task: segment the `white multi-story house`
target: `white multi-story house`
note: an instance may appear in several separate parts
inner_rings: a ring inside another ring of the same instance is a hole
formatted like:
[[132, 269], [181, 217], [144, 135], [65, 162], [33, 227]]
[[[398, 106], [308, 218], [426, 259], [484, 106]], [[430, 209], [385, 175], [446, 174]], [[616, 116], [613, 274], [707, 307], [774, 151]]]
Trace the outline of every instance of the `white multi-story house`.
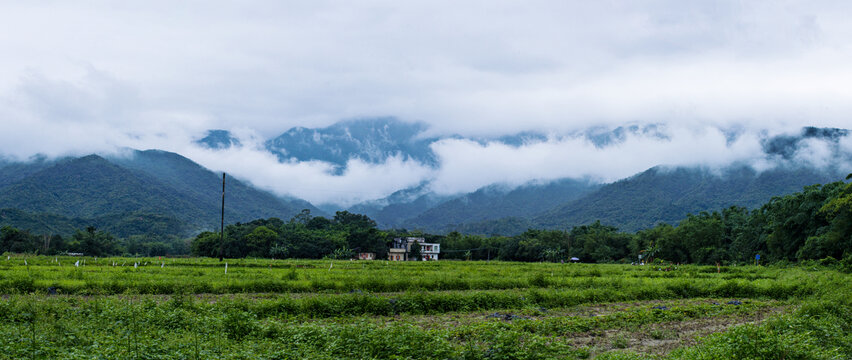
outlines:
[[440, 244], [434, 243], [426, 243], [425, 238], [419, 237], [407, 237], [405, 238], [395, 238], [389, 251], [388, 256], [390, 261], [406, 261], [413, 260], [409, 255], [411, 251], [411, 247], [414, 243], [418, 243], [421, 248], [421, 260], [426, 261], [435, 261], [439, 259], [440, 248]]

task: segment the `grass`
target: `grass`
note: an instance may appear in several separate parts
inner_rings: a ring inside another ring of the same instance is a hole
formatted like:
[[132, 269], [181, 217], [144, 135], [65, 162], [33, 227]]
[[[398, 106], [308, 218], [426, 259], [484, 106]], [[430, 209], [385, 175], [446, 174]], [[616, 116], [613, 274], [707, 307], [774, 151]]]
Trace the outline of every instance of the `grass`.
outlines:
[[[668, 272], [645, 266], [485, 262], [460, 262], [398, 263], [379, 261], [326, 261], [228, 259], [228, 274], [217, 259], [98, 258], [28, 257], [4, 257], [0, 261], [0, 358], [256, 359], [308, 358], [433, 359], [669, 358], [676, 359], [744, 358], [852, 358], [852, 313], [850, 275], [819, 267], [728, 267], [717, 273], [716, 267], [684, 266]], [[48, 295], [50, 287], [59, 295]]]

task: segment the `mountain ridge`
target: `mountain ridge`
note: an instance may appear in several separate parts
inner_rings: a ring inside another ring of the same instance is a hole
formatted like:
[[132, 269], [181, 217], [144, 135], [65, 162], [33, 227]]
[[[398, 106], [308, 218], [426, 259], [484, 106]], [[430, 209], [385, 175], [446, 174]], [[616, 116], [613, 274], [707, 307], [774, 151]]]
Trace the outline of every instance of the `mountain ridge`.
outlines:
[[[112, 228], [124, 223], [125, 230], [117, 231], [122, 235], [150, 232], [153, 227], [165, 227], [173, 230], [157, 229], [156, 233], [185, 236], [218, 226], [221, 201], [221, 177], [178, 154], [157, 150], [133, 151], [130, 156], [102, 156], [94, 154], [76, 158], [64, 158], [43, 167], [39, 164], [25, 176], [19, 176], [0, 189], [0, 208], [20, 210], [28, 214], [16, 217], [25, 223], [48, 213], [57, 222], [96, 224]], [[230, 222], [250, 221], [258, 218], [279, 217], [287, 219], [301, 211], [304, 202], [289, 202], [247, 185], [236, 179], [229, 179], [226, 189], [230, 196], [225, 208], [226, 219]], [[25, 169], [27, 164], [7, 164], [4, 169], [9, 166]], [[146, 225], [144, 219], [157, 224]]]

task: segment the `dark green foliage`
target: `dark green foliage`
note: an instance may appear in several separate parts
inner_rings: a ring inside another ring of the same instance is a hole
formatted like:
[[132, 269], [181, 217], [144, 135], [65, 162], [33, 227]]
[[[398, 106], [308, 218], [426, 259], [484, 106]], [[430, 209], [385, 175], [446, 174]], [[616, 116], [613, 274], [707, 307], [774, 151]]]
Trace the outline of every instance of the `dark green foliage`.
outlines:
[[[696, 215], [689, 215], [675, 227], [665, 223], [631, 234], [600, 222], [574, 227], [569, 231], [530, 229], [519, 235], [511, 237], [468, 235], [453, 231], [444, 237], [405, 231], [388, 233], [377, 230], [374, 221], [364, 215], [339, 211], [333, 219], [311, 216], [310, 211], [304, 211], [286, 224], [277, 219], [263, 220], [227, 226], [226, 257], [271, 256], [273, 246], [278, 257], [321, 258], [341, 249], [353, 249], [359, 252], [376, 252], [379, 259], [386, 255], [387, 240], [394, 237], [425, 236], [428, 242], [441, 243], [444, 259], [536, 261], [564, 261], [576, 256], [583, 262], [657, 262], [710, 264], [752, 263], [756, 254], [763, 254], [762, 262], [820, 259], [830, 255], [838, 260], [848, 256], [852, 243], [852, 213], [849, 209], [852, 196], [852, 185], [838, 182], [832, 184], [808, 186], [801, 192], [775, 198], [759, 209], [752, 211], [735, 206], [716, 212], [702, 212]], [[212, 256], [217, 239], [208, 233], [201, 233], [193, 243], [194, 254]]]
[[733, 205], [750, 208], [759, 207], [774, 196], [792, 193], [807, 184], [822, 183], [837, 179], [837, 174], [822, 173], [806, 168], [777, 168], [758, 173], [749, 167], [730, 168], [720, 175], [701, 169], [655, 167], [632, 177], [607, 185], [587, 196], [546, 213], [534, 219], [536, 227], [549, 228], [588, 224], [598, 220], [608, 224], [617, 224], [620, 228], [630, 231], [649, 228], [660, 222], [674, 224], [682, 220], [685, 214], [724, 209]]
[[[387, 234], [378, 230], [374, 221], [365, 215], [340, 212], [331, 220], [321, 217], [312, 216], [310, 210], [306, 209], [286, 223], [276, 218], [255, 220], [248, 223], [236, 223], [225, 227], [224, 256], [229, 258], [252, 257], [298, 258], [317, 259], [332, 255], [336, 258], [343, 256], [347, 258], [352, 256], [351, 249], [357, 252], [375, 252], [379, 258], [387, 255]], [[214, 257], [218, 256], [220, 240], [218, 234], [204, 231], [191, 242], [192, 253], [196, 255]]]
[[87, 227], [85, 231], [77, 230], [71, 236], [65, 237], [61, 235], [36, 235], [27, 230], [21, 230], [8, 226], [2, 226], [0, 230], [0, 251], [18, 253], [31, 253], [51, 255], [69, 252], [77, 252], [92, 256], [100, 256], [126, 254], [133, 254], [147, 256], [176, 255], [190, 253], [188, 242], [178, 237], [170, 236], [159, 237], [155, 236], [134, 235], [123, 239], [116, 239], [110, 232], [98, 230], [92, 226]]
[[422, 248], [419, 242], [415, 242], [410, 246], [409, 259], [414, 261], [418, 261], [422, 260], [422, 255], [421, 248]]
[[[794, 261], [798, 258], [804, 258], [823, 257], [812, 247], [803, 249], [806, 241], [810, 238], [824, 234], [829, 226], [829, 220], [820, 211], [828, 199], [837, 196], [841, 187], [845, 184], [838, 182], [823, 186], [815, 185], [806, 187], [803, 192], [776, 198], [762, 208], [767, 215], [767, 225], [769, 232], [767, 242], [769, 253], [774, 259]], [[800, 253], [801, 248], [805, 253]]]
[[[152, 150], [135, 152], [107, 159], [95, 155], [51, 161], [5, 164], [0, 167], [0, 208], [15, 208], [0, 212], [0, 223], [38, 232], [71, 235], [75, 229], [95, 226], [121, 237], [133, 235], [158, 236], [188, 236], [204, 229], [217, 228], [221, 203], [221, 174], [216, 174], [177, 154]], [[298, 201], [287, 201], [248, 186], [230, 177], [227, 186], [226, 220], [233, 222], [272, 216], [293, 216], [297, 208], [313, 208], [310, 204]]]
[[[132, 213], [125, 215], [110, 215], [101, 231], [93, 231], [94, 225], [86, 225], [87, 231], [76, 231], [72, 237], [41, 235], [6, 225], [0, 233], [0, 251], [52, 254], [70, 251], [95, 255], [136, 254], [151, 256], [192, 253], [196, 255], [218, 257], [220, 248], [228, 258], [259, 257], [320, 259], [325, 257], [337, 259], [348, 258], [360, 252], [372, 252], [380, 259], [386, 257], [389, 240], [395, 237], [417, 236], [442, 245], [444, 259], [536, 261], [562, 262], [574, 257], [589, 263], [609, 262], [646, 263], [657, 262], [723, 265], [753, 262], [755, 255], [762, 254], [761, 262], [796, 261], [828, 258], [843, 259], [849, 258], [852, 239], [852, 185], [841, 182], [804, 187], [804, 191], [774, 198], [757, 211], [735, 206], [716, 212], [701, 212], [682, 219], [676, 228], [666, 223], [631, 234], [597, 221], [589, 225], [575, 226], [568, 231], [531, 229], [512, 237], [469, 235], [453, 232], [445, 236], [403, 231], [380, 231], [373, 220], [366, 215], [340, 211], [331, 219], [313, 215], [307, 208], [285, 223], [277, 217], [227, 225], [223, 243], [218, 233], [202, 232], [189, 244], [169, 231], [180, 226], [181, 222], [167, 216]], [[22, 219], [21, 211], [2, 210], [0, 217]], [[147, 235], [126, 235], [121, 239], [113, 238], [113, 231], [119, 234], [143, 232]], [[29, 218], [35, 221], [45, 215], [36, 215]], [[67, 220], [70, 226], [77, 220]], [[87, 159], [98, 164], [98, 159]]]
[[[382, 225], [421, 229], [425, 231], [444, 233], [455, 231], [472, 234], [491, 235], [517, 235], [529, 228], [548, 229], [563, 229], [600, 221], [630, 232], [652, 227], [662, 222], [675, 225], [689, 213], [720, 211], [732, 205], [752, 209], [760, 206], [775, 196], [789, 194], [808, 184], [829, 182], [841, 176], [836, 169], [816, 169], [789, 165], [758, 172], [747, 166], [733, 166], [717, 171], [700, 168], [676, 168], [656, 167], [629, 178], [601, 186], [594, 186], [579, 180], [562, 180], [548, 184], [532, 184], [509, 190], [491, 186], [448, 200], [422, 196], [413, 201], [399, 200], [380, 211], [365, 205], [357, 209], [376, 215]], [[405, 208], [416, 203], [415, 209]]]
[[57, 215], [43, 213], [35, 214], [16, 209], [0, 209], [0, 224], [10, 226], [21, 229], [27, 229], [42, 234], [52, 234], [71, 235], [78, 229], [84, 228], [92, 224], [93, 221], [80, 219], [74, 219]]
[[116, 254], [118, 250], [116, 239], [108, 233], [98, 231], [93, 227], [89, 227], [84, 231], [78, 231], [73, 235], [69, 244], [69, 250], [85, 254], [87, 256], [96, 256], [94, 257]]
[[7, 226], [3, 226], [0, 230], [0, 249], [12, 252], [24, 253], [25, 252], [33, 252], [40, 247], [39, 246], [38, 239], [27, 231], [23, 231]]
[[[431, 208], [411, 219], [402, 222], [401, 226], [412, 228], [420, 228], [432, 231], [444, 231], [448, 229], [454, 229], [463, 230], [452, 224], [472, 224], [514, 217], [526, 217], [532, 214], [537, 214], [569, 201], [574, 200], [595, 190], [599, 187], [588, 182], [570, 179], [565, 179], [545, 184], [533, 183], [513, 189], [506, 190], [498, 186], [490, 186], [445, 202]], [[494, 233], [510, 234], [510, 232], [499, 232], [497, 228], [492, 228]], [[480, 233], [464, 229], [466, 233]]]
[[[34, 174], [4, 189], [0, 198], [0, 203], [7, 207], [14, 207], [25, 211], [61, 214], [85, 218], [92, 218], [109, 214], [117, 214], [141, 211], [171, 213], [170, 208], [193, 208], [193, 204], [188, 197], [169, 192], [152, 178], [134, 174], [95, 155], [64, 161]], [[197, 214], [186, 214], [187, 217]]]
[[[452, 206], [445, 209], [451, 220], [429, 221], [422, 216], [408, 226], [436, 231], [449, 232], [453, 231], [487, 235], [517, 235], [529, 228], [548, 229], [563, 229], [599, 221], [630, 232], [650, 228], [662, 222], [675, 225], [689, 213], [720, 211], [731, 206], [754, 208], [761, 206], [773, 197], [794, 192], [806, 185], [832, 181], [840, 176], [835, 170], [818, 170], [802, 167], [779, 167], [758, 173], [748, 166], [724, 168], [721, 174], [700, 168], [674, 168], [656, 167], [626, 179], [602, 186], [576, 199], [556, 194], [546, 199], [536, 198], [535, 204], [553, 204], [546, 208], [534, 211], [526, 206], [529, 211], [505, 215], [501, 218], [480, 216], [475, 211], [469, 218], [459, 217]], [[487, 206], [496, 206], [499, 201]], [[459, 204], [467, 204], [459, 199]]]

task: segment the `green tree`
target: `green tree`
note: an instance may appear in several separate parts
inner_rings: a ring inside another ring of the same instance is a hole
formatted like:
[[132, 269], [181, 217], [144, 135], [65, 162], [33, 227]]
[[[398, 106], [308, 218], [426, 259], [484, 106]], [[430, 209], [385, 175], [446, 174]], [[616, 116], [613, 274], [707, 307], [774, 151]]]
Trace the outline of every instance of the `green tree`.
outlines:
[[698, 215], [688, 215], [687, 219], [683, 220], [676, 229], [676, 235], [679, 239], [683, 239], [683, 244], [687, 254], [686, 262], [702, 264], [712, 264], [726, 259], [725, 227], [721, 215], [717, 212], [710, 213], [706, 212], [702, 212]]
[[[824, 232], [808, 238], [799, 253], [801, 258], [819, 259], [830, 256], [839, 259], [844, 258], [852, 253], [852, 183], [846, 183], [837, 194], [826, 201], [819, 211], [820, 215], [824, 216], [829, 223]], [[852, 173], [846, 179], [852, 178]]]
[[357, 214], [351, 213], [347, 211], [337, 211], [334, 217], [334, 222], [340, 226], [346, 229], [368, 229], [377, 227], [375, 221], [371, 219], [367, 216], [362, 214]]
[[345, 248], [340, 248], [336, 249], [332, 252], [324, 257], [326, 259], [342, 260], [351, 259], [354, 255], [354, 251], [351, 249], [343, 247]]
[[245, 240], [247, 249], [247, 255], [255, 257], [269, 257], [270, 249], [275, 241], [278, 237], [278, 234], [265, 226], [257, 226], [252, 232], [245, 236]]
[[220, 233], [206, 231], [199, 234], [191, 241], [191, 251], [194, 256], [214, 257], [218, 257], [218, 255], [220, 244]]
[[832, 184], [806, 186], [802, 192], [774, 198], [763, 208], [767, 216], [769, 233], [767, 239], [767, 246], [772, 260], [786, 260], [793, 261], [809, 257], [813, 255], [800, 252], [805, 244], [807, 239], [819, 236], [827, 231], [830, 225], [825, 212], [820, 212], [827, 200], [837, 195], [845, 184], [841, 182], [831, 183]]
[[561, 248], [557, 247], [558, 248], [548, 248], [543, 251], [541, 256], [543, 260], [550, 262], [557, 262], [560, 260], [564, 260], [563, 256], [565, 251]]
[[422, 251], [420, 243], [418, 241], [414, 241], [411, 245], [410, 247], [409, 256], [409, 260], [418, 261], [422, 260]]
[[684, 245], [683, 241], [678, 236], [675, 228], [668, 224], [660, 224], [654, 228], [649, 232], [643, 234], [642, 236], [650, 236], [648, 259], [645, 259], [646, 263], [656, 259], [660, 259], [673, 262], [688, 262], [688, 252]]
[[625, 259], [629, 253], [630, 235], [618, 232], [617, 228], [601, 224], [600, 221], [597, 221], [590, 225], [572, 229], [571, 233], [572, 239], [572, 243], [579, 243], [582, 247], [581, 257], [583, 261], [600, 262], [608, 262]]
[[36, 238], [27, 231], [22, 231], [10, 226], [3, 226], [0, 230], [0, 247], [3, 251], [18, 252], [16, 253], [32, 252], [36, 251], [38, 247]]
[[99, 231], [94, 227], [89, 226], [85, 231], [77, 230], [73, 236], [70, 246], [73, 251], [83, 253], [88, 256], [96, 256], [113, 255], [119, 253], [116, 239], [110, 233]]
[[297, 222], [303, 225], [306, 225], [311, 221], [312, 217], [310, 209], [303, 209], [300, 213], [294, 216], [291, 220], [291, 222]]

